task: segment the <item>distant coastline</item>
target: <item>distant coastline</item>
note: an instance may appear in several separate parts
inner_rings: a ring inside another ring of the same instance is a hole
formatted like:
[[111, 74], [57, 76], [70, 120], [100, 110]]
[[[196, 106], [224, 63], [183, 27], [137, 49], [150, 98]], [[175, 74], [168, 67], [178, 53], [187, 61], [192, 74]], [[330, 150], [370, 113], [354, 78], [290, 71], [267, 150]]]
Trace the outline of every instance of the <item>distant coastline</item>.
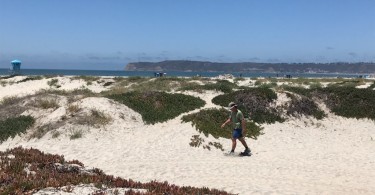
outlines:
[[[331, 73], [295, 73], [289, 72], [278, 73], [256, 72], [229, 72], [199, 71], [160, 71], [167, 74], [165, 76], [188, 77], [198, 76], [207, 77], [215, 77], [224, 74], [231, 74], [236, 77], [283, 77], [286, 75], [290, 75], [295, 78], [298, 77], [334, 77], [355, 78], [366, 75], [371, 75], [371, 73], [365, 74], [366, 73], [361, 74]], [[46, 75], [50, 75], [75, 76], [108, 76], [121, 77], [125, 76], [130, 77], [134, 76], [149, 77], [154, 77], [154, 73], [159, 71], [128, 71], [106, 70], [71, 70], [49, 69], [21, 69], [21, 75], [30, 76]], [[10, 74], [9, 69], [0, 69], [0, 76], [5, 76]]]
[[195, 72], [236, 72], [267, 73], [300, 73], [325, 74], [329, 73], [340, 74], [375, 74], [375, 63], [371, 62], [365, 62], [349, 63], [345, 62], [325, 63], [262, 63], [250, 62], [228, 63], [201, 61], [175, 60], [166, 60], [168, 61], [154, 62], [134, 62], [130, 63], [125, 66], [125, 71], [172, 71]]

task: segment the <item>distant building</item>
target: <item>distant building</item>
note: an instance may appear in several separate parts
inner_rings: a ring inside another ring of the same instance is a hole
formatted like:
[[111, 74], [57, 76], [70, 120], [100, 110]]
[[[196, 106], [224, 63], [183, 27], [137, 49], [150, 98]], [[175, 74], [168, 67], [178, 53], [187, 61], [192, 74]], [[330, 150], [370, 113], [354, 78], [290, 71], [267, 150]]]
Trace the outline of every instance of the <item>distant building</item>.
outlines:
[[11, 69], [10, 71], [12, 75], [19, 74], [20, 74], [21, 66], [21, 61], [19, 60], [15, 60], [11, 61]]

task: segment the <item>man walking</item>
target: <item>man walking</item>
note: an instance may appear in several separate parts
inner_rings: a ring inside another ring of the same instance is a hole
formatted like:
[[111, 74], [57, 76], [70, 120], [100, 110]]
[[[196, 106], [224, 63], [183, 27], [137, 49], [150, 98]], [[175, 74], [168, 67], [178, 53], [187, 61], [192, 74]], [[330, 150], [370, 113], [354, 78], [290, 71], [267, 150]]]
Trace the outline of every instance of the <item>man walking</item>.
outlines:
[[236, 147], [237, 139], [242, 143], [245, 148], [244, 152], [241, 152], [240, 155], [251, 155], [251, 151], [247, 145], [247, 144], [244, 138], [246, 134], [246, 122], [244, 118], [243, 113], [239, 110], [238, 110], [237, 106], [234, 102], [230, 102], [232, 103], [229, 103], [229, 108], [231, 111], [230, 117], [221, 125], [221, 128], [224, 128], [226, 124], [231, 123], [233, 123], [234, 127], [232, 134], [232, 148], [229, 154], [232, 155], [234, 154], [234, 151]]

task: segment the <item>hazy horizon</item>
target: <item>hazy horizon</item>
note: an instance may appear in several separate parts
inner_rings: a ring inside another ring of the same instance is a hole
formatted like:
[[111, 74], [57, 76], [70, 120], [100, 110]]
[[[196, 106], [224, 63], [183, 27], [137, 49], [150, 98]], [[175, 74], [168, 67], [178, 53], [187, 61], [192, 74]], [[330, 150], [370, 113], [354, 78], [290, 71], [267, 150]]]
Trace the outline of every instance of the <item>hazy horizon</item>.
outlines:
[[11, 60], [18, 59], [23, 62], [22, 68], [47, 69], [121, 70], [130, 62], [176, 60], [185, 60], [219, 62], [299, 63], [362, 62], [375, 62], [375, 1], [368, 0], [356, 1], [352, 0], [310, 1], [287, 0], [283, 1], [271, 0], [262, 1], [250, 0], [231, 1], [227, 0], [183, 0], [179, 1], [167, 0], [154, 1], [140, 0], [113, 0], [109, 1], [85, 0], [50, 1], [0, 0], [0, 68], [9, 68]]

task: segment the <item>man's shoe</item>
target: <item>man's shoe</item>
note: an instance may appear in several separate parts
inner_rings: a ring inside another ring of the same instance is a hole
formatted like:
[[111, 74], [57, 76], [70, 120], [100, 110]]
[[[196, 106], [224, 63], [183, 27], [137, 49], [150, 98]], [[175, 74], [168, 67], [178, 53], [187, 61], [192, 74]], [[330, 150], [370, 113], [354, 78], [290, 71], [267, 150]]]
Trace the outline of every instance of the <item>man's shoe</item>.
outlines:
[[244, 154], [251, 155], [251, 151], [248, 147], [247, 150], [246, 148], [242, 154]]

